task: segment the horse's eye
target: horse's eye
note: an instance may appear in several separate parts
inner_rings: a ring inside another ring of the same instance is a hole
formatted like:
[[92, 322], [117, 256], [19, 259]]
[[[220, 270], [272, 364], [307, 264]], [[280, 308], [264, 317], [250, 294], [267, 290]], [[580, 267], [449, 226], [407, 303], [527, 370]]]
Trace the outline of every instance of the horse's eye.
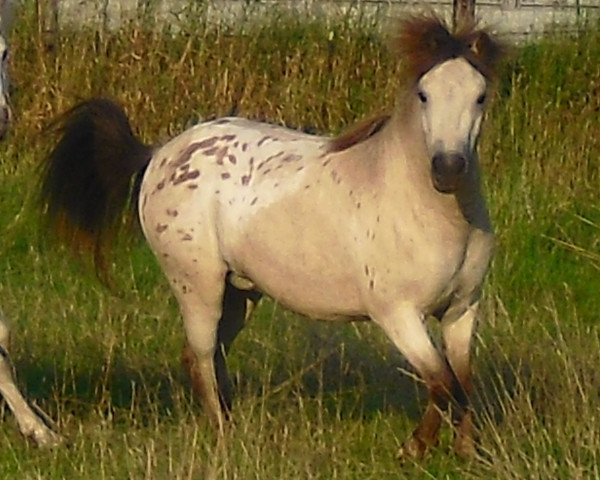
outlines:
[[419, 90], [417, 94], [419, 99], [423, 104], [427, 103], [428, 98], [427, 97], [425, 93]]
[[486, 93], [482, 94], [477, 98], [477, 104], [479, 105], [483, 105], [485, 103], [486, 97]]

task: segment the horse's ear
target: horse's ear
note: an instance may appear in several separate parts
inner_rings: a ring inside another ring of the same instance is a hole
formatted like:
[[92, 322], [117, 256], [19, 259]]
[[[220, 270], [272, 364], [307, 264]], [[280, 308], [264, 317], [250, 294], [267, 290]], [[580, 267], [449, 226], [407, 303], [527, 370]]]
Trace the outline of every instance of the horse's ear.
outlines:
[[443, 46], [448, 44], [450, 40], [451, 35], [447, 28], [443, 25], [439, 23], [431, 23], [426, 30], [422, 31], [423, 39], [423, 43], [427, 45], [429, 52], [437, 52], [441, 50]]
[[471, 53], [477, 60], [491, 69], [494, 70], [503, 53], [504, 49], [502, 45], [491, 37], [486, 31], [478, 31], [470, 41], [468, 47]]

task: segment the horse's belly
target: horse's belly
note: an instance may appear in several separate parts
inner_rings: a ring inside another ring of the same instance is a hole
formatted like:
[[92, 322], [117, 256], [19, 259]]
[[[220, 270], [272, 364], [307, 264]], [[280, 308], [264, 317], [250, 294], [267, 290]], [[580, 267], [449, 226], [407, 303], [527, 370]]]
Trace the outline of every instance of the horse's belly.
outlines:
[[241, 224], [232, 222], [223, 229], [223, 253], [232, 270], [253, 282], [257, 288], [294, 311], [312, 317], [323, 319], [364, 316], [365, 311], [355, 273], [354, 255], [346, 246], [343, 233], [315, 213], [302, 212], [299, 207], [284, 208], [280, 205], [265, 209]]
[[251, 272], [248, 276], [256, 288], [274, 299], [290, 310], [312, 318], [324, 320], [352, 320], [365, 317], [366, 313], [361, 303], [359, 293], [353, 282], [345, 278], [330, 276], [326, 277], [315, 273], [297, 269], [292, 270], [284, 267], [276, 268], [274, 264], [252, 264], [245, 268]]

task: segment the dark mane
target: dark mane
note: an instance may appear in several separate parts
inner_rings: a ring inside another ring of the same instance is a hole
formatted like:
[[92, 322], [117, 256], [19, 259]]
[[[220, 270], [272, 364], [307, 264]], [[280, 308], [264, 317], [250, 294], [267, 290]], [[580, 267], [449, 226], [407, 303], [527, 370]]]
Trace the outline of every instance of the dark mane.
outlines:
[[444, 21], [433, 15], [410, 17], [401, 21], [399, 27], [399, 34], [394, 37], [391, 43], [391, 50], [398, 55], [406, 70], [409, 77], [416, 81], [433, 67], [450, 59], [463, 57], [476, 69], [489, 80], [496, 79], [498, 63], [504, 51], [503, 45], [494, 39], [485, 28], [478, 28], [476, 22], [466, 23], [458, 27], [455, 32], [451, 32]]
[[[399, 22], [399, 34], [394, 37], [390, 46], [392, 51], [398, 55], [406, 73], [407, 81], [413, 84], [423, 75], [435, 66], [449, 59], [463, 57], [476, 69], [489, 80], [494, 80], [497, 76], [497, 68], [505, 47], [490, 36], [486, 29], [478, 28], [476, 23], [470, 23], [460, 26], [455, 32], [451, 32], [445, 22], [432, 14], [409, 17]], [[330, 141], [328, 152], [340, 152], [366, 140], [379, 131], [387, 122], [391, 116], [390, 114], [381, 114], [362, 121]]]
[[390, 118], [390, 114], [384, 113], [366, 119], [359, 122], [351, 128], [331, 140], [328, 149], [329, 152], [338, 152], [343, 151], [355, 145], [364, 141], [380, 131]]

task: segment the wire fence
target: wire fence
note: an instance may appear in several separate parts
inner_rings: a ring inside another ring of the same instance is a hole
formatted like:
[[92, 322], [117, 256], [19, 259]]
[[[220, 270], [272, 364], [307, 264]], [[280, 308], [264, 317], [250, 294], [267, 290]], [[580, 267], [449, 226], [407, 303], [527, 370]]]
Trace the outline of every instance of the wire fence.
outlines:
[[[130, 20], [150, 13], [154, 21], [172, 28], [192, 15], [205, 14], [205, 20], [213, 23], [234, 22], [252, 17], [258, 19], [276, 10], [289, 11], [299, 16], [326, 18], [353, 15], [360, 19], [370, 18], [374, 24], [386, 18], [399, 16], [408, 12], [432, 10], [450, 19], [452, 11], [452, 0], [34, 0], [46, 30], [54, 30], [66, 25], [95, 25], [109, 29], [115, 29]], [[600, 16], [600, 0], [476, 0], [476, 15], [483, 23], [491, 26], [497, 33], [511, 36], [518, 40], [542, 34], [551, 30], [572, 30], [594, 18]]]

